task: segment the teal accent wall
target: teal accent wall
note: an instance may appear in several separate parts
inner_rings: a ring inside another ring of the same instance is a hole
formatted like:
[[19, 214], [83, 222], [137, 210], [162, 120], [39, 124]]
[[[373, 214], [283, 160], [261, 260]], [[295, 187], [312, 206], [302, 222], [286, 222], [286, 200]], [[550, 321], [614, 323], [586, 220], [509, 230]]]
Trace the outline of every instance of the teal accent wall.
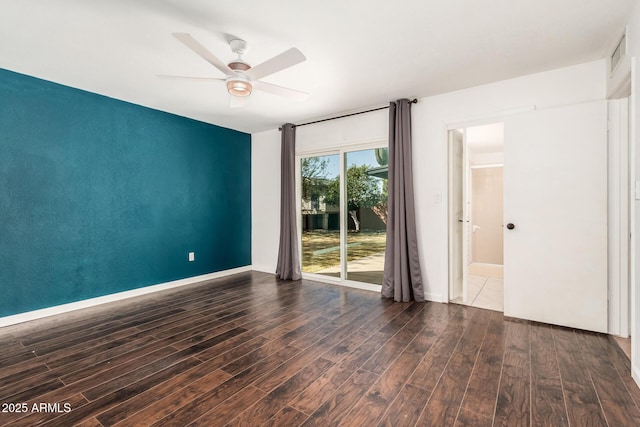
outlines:
[[[251, 158], [250, 135], [0, 69], [0, 317], [251, 264]], [[189, 251], [195, 252], [195, 262], [188, 262]]]

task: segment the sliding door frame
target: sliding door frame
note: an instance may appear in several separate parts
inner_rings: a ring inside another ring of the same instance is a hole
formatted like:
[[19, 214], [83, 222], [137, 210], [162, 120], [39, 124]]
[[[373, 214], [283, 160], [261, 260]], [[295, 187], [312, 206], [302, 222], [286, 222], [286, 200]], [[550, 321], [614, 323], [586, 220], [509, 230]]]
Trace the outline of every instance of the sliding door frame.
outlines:
[[381, 289], [381, 285], [373, 284], [345, 279], [347, 271], [346, 249], [347, 237], [347, 228], [348, 214], [345, 209], [346, 193], [346, 174], [347, 166], [345, 162], [346, 153], [379, 148], [388, 148], [388, 140], [375, 139], [376, 140], [345, 145], [328, 147], [317, 150], [305, 150], [296, 153], [296, 200], [298, 235], [299, 257], [302, 263], [302, 196], [301, 169], [301, 159], [320, 156], [339, 155], [340, 187], [340, 210], [339, 214], [340, 226], [340, 277], [335, 277], [314, 273], [302, 272], [302, 278], [326, 282], [343, 286], [379, 292]]

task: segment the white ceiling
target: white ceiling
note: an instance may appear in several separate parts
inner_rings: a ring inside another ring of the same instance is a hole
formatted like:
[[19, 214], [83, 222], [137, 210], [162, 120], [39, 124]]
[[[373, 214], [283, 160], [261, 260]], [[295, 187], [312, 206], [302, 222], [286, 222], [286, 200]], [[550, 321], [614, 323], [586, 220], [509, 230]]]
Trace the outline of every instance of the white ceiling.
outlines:
[[[421, 97], [603, 58], [610, 43], [622, 29], [633, 0], [447, 0], [328, 0], [322, 1], [278, 0], [269, 1], [163, 0], [0, 0], [0, 67], [116, 98], [250, 133], [272, 129], [285, 122], [296, 123], [388, 103], [401, 97]], [[222, 60], [233, 59], [226, 40], [236, 36], [250, 43], [245, 60], [255, 65], [293, 46], [303, 51], [308, 60], [263, 80], [311, 93], [306, 101], [293, 101], [254, 91], [247, 106], [232, 110], [223, 83], [160, 79], [157, 74], [222, 77], [221, 73], [170, 36], [174, 32], [188, 32]]]

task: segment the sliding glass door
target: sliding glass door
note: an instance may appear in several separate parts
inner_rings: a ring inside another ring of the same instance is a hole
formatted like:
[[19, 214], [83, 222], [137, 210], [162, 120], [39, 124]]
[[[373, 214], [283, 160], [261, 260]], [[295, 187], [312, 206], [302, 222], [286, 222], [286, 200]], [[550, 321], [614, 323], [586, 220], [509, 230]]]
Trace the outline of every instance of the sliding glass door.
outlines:
[[302, 158], [300, 166], [301, 174], [301, 222], [302, 272], [339, 277], [341, 272], [339, 191], [340, 185], [340, 155], [331, 155]]
[[386, 235], [387, 207], [387, 148], [381, 147], [362, 150], [344, 150], [336, 154], [302, 157], [300, 161], [301, 230], [302, 272], [331, 276], [345, 280], [373, 284], [382, 284]]
[[345, 153], [346, 181], [346, 200], [343, 204], [346, 214], [346, 279], [361, 282], [376, 284], [382, 284], [386, 236], [387, 204], [387, 176], [386, 149], [369, 149]]

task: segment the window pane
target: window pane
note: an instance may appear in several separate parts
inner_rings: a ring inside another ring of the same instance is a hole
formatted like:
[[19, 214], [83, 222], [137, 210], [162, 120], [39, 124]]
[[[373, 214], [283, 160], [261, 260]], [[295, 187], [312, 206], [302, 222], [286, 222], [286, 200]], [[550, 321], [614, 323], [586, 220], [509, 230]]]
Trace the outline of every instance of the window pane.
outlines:
[[302, 190], [301, 194], [302, 234], [302, 272], [321, 274], [331, 276], [340, 277], [341, 266], [340, 253], [340, 200], [339, 155], [311, 157], [301, 159], [301, 182]]
[[347, 249], [347, 279], [362, 282], [377, 284], [382, 284], [386, 238], [387, 206], [387, 181], [388, 171], [387, 148], [373, 149], [345, 153], [346, 177]]

